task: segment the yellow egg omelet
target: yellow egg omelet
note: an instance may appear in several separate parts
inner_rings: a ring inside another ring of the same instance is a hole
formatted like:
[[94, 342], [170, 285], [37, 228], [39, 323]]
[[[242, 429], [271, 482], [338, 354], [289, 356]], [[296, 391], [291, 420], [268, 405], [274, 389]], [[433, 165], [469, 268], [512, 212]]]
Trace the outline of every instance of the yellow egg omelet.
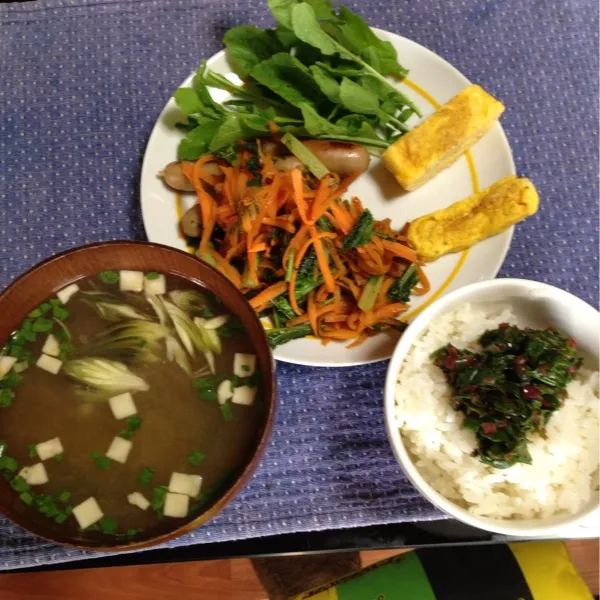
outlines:
[[453, 98], [435, 113], [403, 136], [386, 150], [382, 157], [385, 165], [392, 173], [403, 188], [410, 191], [419, 187], [456, 161], [461, 155], [483, 136], [504, 111], [504, 106], [479, 86], [470, 85]]
[[487, 238], [499, 233], [536, 212], [539, 204], [539, 196], [533, 184], [529, 179], [510, 176], [477, 193], [446, 208], [421, 217], [411, 222], [408, 232], [408, 238], [420, 256], [427, 261], [432, 261], [446, 254], [463, 250]]

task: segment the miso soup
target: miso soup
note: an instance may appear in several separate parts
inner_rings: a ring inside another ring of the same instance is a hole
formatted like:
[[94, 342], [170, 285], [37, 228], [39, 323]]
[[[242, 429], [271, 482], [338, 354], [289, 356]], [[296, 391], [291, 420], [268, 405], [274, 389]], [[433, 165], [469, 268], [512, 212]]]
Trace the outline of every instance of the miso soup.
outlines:
[[60, 539], [111, 544], [118, 535], [123, 543], [165, 533], [194, 518], [212, 504], [247, 463], [254, 452], [263, 421], [260, 375], [254, 350], [239, 320], [210, 292], [177, 277], [153, 272], [104, 272], [71, 285], [31, 312], [0, 351], [0, 470], [14, 491], [14, 507], [61, 529]]

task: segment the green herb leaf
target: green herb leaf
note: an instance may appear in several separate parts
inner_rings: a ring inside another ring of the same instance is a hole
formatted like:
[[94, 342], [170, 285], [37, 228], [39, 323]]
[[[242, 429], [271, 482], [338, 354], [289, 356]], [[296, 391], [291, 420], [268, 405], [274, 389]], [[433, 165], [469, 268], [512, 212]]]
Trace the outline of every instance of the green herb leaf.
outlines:
[[380, 110], [379, 99], [375, 94], [347, 78], [343, 78], [340, 87], [340, 97], [341, 101], [347, 109], [354, 113], [373, 115], [377, 114]]
[[192, 465], [197, 466], [201, 464], [203, 462], [205, 458], [205, 454], [196, 450], [191, 452], [188, 456], [188, 460]]
[[238, 26], [227, 31], [223, 40], [227, 50], [227, 55], [237, 73], [243, 76], [250, 75], [252, 68], [261, 62], [277, 52], [282, 48], [276, 37], [254, 26]]
[[314, 9], [308, 3], [304, 2], [293, 7], [291, 14], [291, 22], [294, 33], [299, 39], [312, 46], [319, 49], [324, 55], [332, 55], [339, 51], [331, 37], [322, 30], [317, 20]]

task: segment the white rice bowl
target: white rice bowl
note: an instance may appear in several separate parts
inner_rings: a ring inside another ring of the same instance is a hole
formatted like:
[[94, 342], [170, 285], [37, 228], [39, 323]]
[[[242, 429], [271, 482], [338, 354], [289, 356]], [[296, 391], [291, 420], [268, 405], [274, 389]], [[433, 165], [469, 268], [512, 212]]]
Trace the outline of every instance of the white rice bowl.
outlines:
[[464, 304], [434, 319], [418, 338], [406, 356], [397, 375], [394, 416], [404, 444], [414, 465], [422, 477], [442, 496], [477, 517], [497, 519], [545, 519], [550, 517], [575, 515], [590, 503], [598, 487], [599, 402], [599, 373], [582, 368], [576, 378], [567, 388], [568, 397], [561, 409], [553, 414], [547, 426], [547, 440], [536, 434], [530, 436], [528, 447], [532, 458], [532, 465], [517, 464], [507, 469], [494, 469], [470, 454], [477, 448], [475, 433], [462, 427], [463, 414], [453, 410], [450, 404], [451, 390], [441, 370], [432, 363], [429, 355], [450, 342], [459, 348], [479, 349], [476, 340], [487, 329], [495, 328], [502, 322], [525, 326], [511, 309]]

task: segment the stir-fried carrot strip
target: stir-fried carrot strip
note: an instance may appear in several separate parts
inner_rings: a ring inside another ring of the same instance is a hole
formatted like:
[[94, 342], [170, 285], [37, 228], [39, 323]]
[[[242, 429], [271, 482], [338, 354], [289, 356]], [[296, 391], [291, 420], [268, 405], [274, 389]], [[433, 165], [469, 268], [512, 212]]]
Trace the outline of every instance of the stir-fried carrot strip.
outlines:
[[328, 233], [324, 233], [318, 234], [314, 226], [309, 229], [311, 235], [311, 239], [313, 243], [319, 266], [321, 273], [324, 279], [324, 282], [329, 292], [333, 292], [335, 288], [335, 280], [331, 272], [328, 262], [328, 258], [324, 251], [322, 238], [326, 237], [330, 237], [334, 234]]
[[346, 208], [334, 202], [332, 202], [329, 208], [339, 227], [339, 228], [345, 236], [352, 230], [354, 224], [350, 215]]
[[320, 181], [316, 192], [314, 201], [311, 210], [311, 216], [310, 221], [312, 225], [319, 219], [326, 209], [326, 201], [328, 197], [329, 186], [331, 179], [330, 175], [325, 175]]
[[293, 191], [293, 197], [297, 207], [300, 216], [303, 222], [309, 224], [308, 209], [304, 196], [302, 173], [299, 168], [295, 168], [290, 173]]
[[418, 256], [416, 252], [410, 248], [399, 243], [386, 240], [383, 240], [383, 244], [385, 249], [393, 254], [411, 262], [418, 262]]
[[329, 314], [324, 317], [324, 321], [328, 323], [343, 323], [347, 321], [348, 316], [343, 314]]
[[429, 292], [431, 288], [430, 283], [421, 266], [417, 264], [417, 269], [419, 277], [420, 282], [420, 286], [413, 289], [413, 294], [421, 295], [425, 294]]
[[245, 242], [240, 242], [230, 248], [225, 255], [225, 259], [228, 263], [233, 257], [241, 255], [244, 251], [245, 247]]
[[269, 302], [274, 298], [284, 293], [287, 289], [287, 282], [278, 282], [263, 290], [256, 296], [250, 300], [250, 305], [255, 309], [260, 306], [265, 305]]
[[201, 253], [205, 252], [208, 246], [216, 221], [216, 203], [210, 194], [209, 194], [201, 187], [197, 188], [198, 202], [200, 204], [202, 220], [202, 231], [199, 249]]
[[292, 251], [297, 252], [304, 243], [309, 234], [307, 225], [302, 225], [290, 242], [284, 253], [282, 260], [283, 265], [284, 269], [288, 263], [289, 256]]
[[281, 228], [290, 233], [295, 233], [296, 230], [294, 225], [289, 221], [281, 217], [277, 217], [273, 218], [269, 217], [263, 218], [263, 224], [275, 227]]
[[335, 329], [331, 328], [332, 329], [321, 329], [321, 336], [323, 337], [342, 340], [346, 340], [353, 339], [357, 336], [356, 331], [350, 329], [344, 328]]
[[201, 157], [193, 165], [191, 183], [195, 186], [196, 191], [202, 186], [202, 182], [205, 182], [211, 185], [215, 184], [217, 180], [215, 176], [208, 173], [202, 169], [203, 165], [207, 163], [216, 160], [214, 156], [209, 154]]
[[391, 287], [394, 283], [394, 278], [386, 277], [383, 282], [379, 291], [375, 304], [377, 308], [384, 303], [388, 292]]
[[362, 332], [352, 343], [346, 346], [347, 348], [351, 348], [356, 347], [364, 343], [369, 336], [367, 332]]
[[407, 305], [403, 303], [393, 303], [382, 307], [373, 312], [373, 315], [371, 321], [368, 325], [373, 325], [384, 319], [395, 316], [407, 310]]
[[212, 258], [215, 262], [218, 269], [220, 271], [230, 279], [239, 290], [242, 286], [241, 276], [238, 271], [217, 252], [209, 248], [207, 252]]

